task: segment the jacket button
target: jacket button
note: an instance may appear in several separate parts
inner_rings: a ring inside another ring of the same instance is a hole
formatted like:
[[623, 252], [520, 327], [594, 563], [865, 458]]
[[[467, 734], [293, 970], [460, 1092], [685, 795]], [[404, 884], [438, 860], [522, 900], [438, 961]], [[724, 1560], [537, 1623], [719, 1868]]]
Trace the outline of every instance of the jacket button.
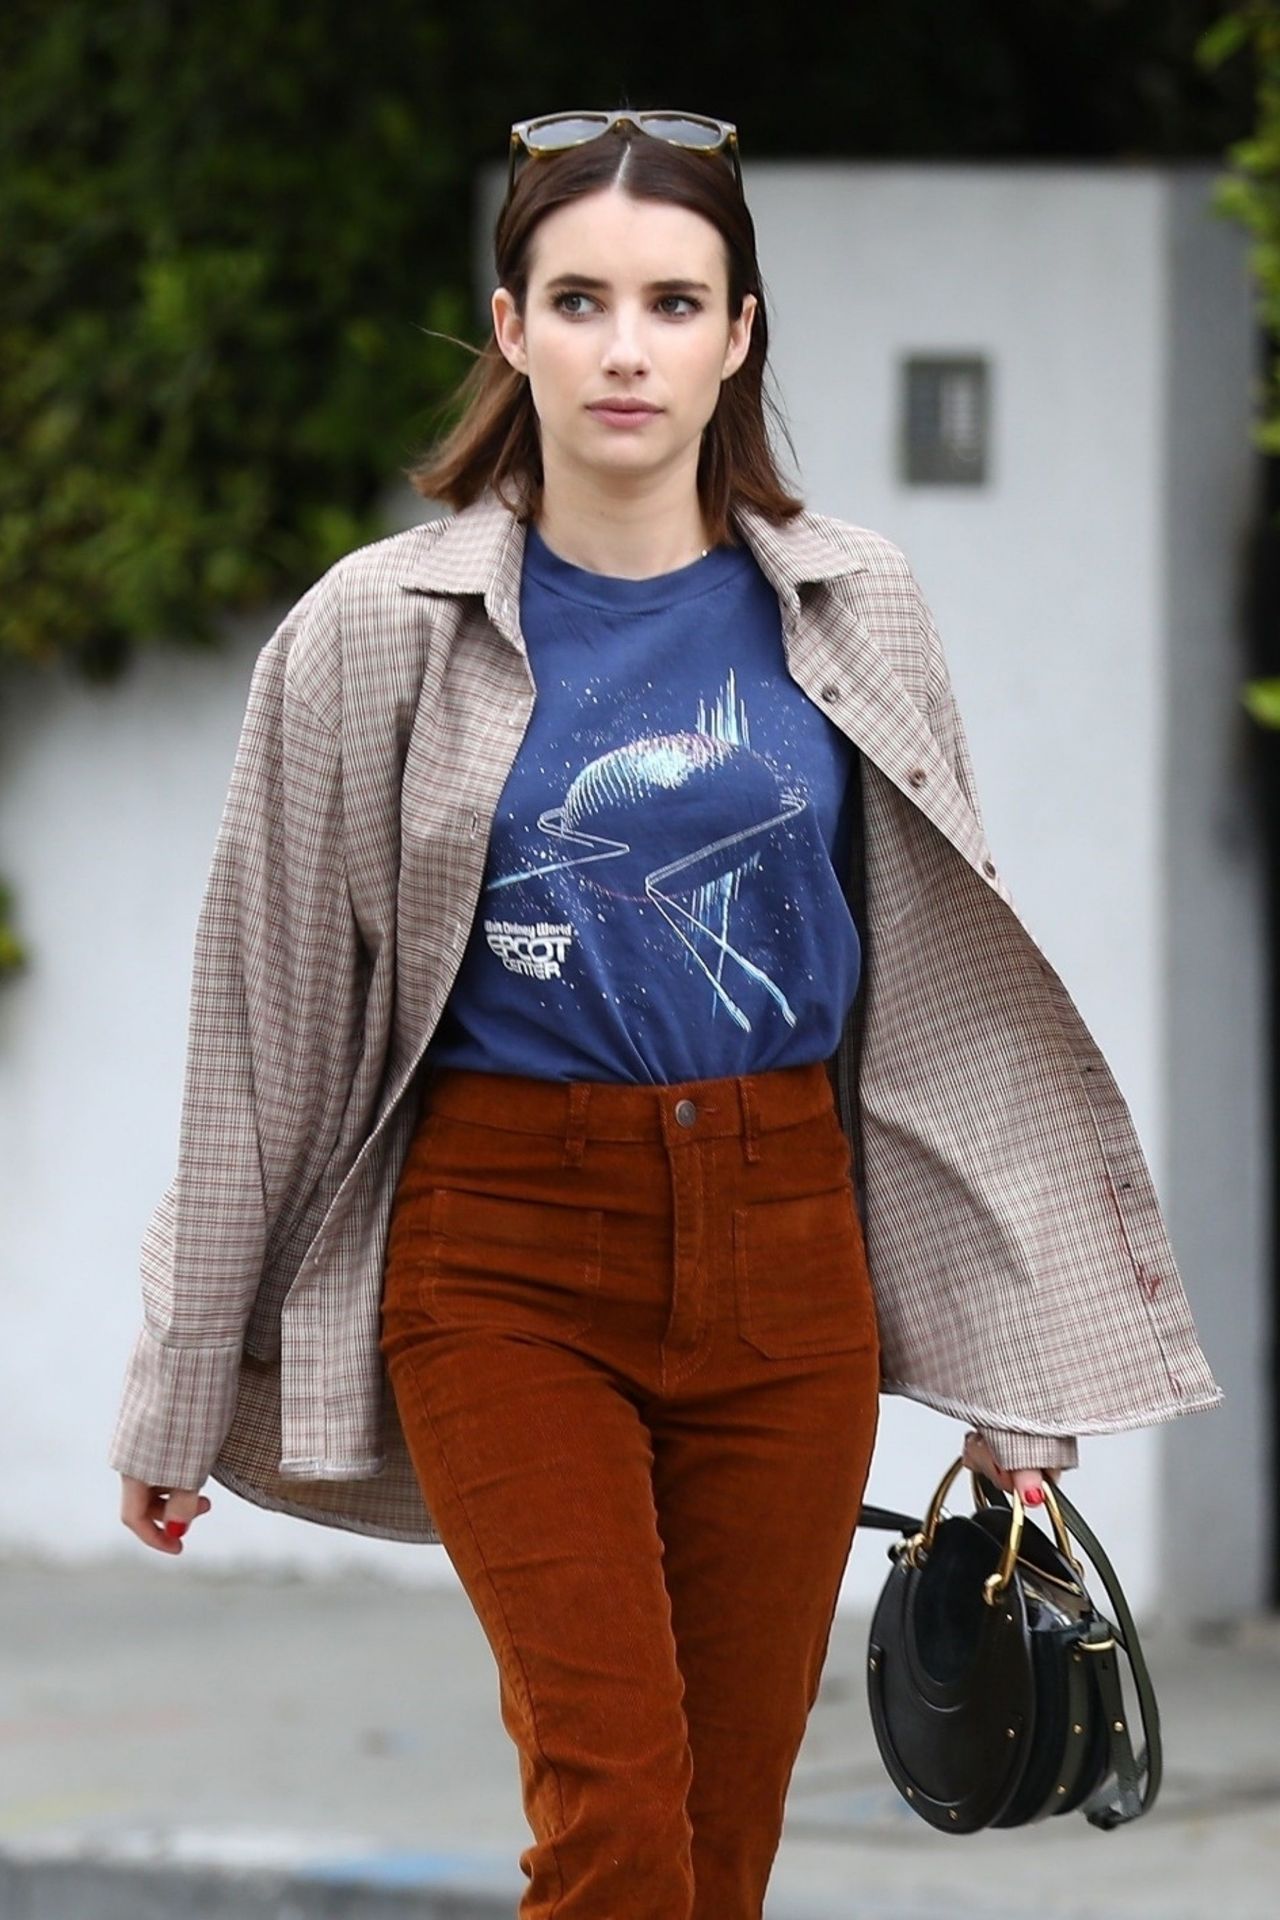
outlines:
[[694, 1124], [697, 1112], [695, 1103], [688, 1099], [682, 1099], [675, 1105], [675, 1117], [678, 1123], [682, 1126], [688, 1127]]
[[908, 778], [910, 784], [915, 787], [921, 787], [927, 782], [927, 774], [925, 770], [920, 768], [915, 768], [909, 773]]
[[996, 873], [996, 868], [994, 862], [988, 858], [983, 860], [983, 871], [989, 876], [994, 877]]
[[821, 689], [821, 697], [824, 701], [831, 702], [838, 698], [840, 690], [837, 684], [828, 684]]

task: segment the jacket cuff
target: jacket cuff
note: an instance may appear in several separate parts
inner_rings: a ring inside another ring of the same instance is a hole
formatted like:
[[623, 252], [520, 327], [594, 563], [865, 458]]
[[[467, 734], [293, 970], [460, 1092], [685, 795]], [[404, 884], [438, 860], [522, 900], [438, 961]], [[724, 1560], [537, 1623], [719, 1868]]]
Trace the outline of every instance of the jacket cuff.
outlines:
[[128, 1362], [119, 1410], [108, 1457], [109, 1466], [158, 1488], [198, 1490], [208, 1477], [232, 1423], [237, 1406], [241, 1343], [196, 1347], [165, 1344], [144, 1324], [137, 1334]]
[[978, 1429], [984, 1436], [999, 1466], [1006, 1471], [1051, 1468], [1069, 1469], [1078, 1467], [1078, 1444], [1075, 1436], [1047, 1436], [985, 1426]]

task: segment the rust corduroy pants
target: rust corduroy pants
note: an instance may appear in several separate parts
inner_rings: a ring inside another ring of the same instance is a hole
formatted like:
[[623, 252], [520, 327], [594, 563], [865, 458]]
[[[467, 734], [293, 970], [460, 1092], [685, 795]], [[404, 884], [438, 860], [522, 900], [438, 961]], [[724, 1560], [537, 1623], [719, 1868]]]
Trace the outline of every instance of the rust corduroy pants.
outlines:
[[518, 1752], [524, 1810], [535, 1840], [522, 1854], [521, 1920], [758, 1920], [781, 1833], [788, 1786], [824, 1665], [836, 1600], [870, 1466], [878, 1419], [879, 1341], [846, 1140], [822, 1062], [747, 1076], [663, 1084], [574, 1082], [438, 1068], [429, 1078], [391, 1219], [380, 1337], [415, 1471], [446, 1548], [495, 1655], [502, 1720]]

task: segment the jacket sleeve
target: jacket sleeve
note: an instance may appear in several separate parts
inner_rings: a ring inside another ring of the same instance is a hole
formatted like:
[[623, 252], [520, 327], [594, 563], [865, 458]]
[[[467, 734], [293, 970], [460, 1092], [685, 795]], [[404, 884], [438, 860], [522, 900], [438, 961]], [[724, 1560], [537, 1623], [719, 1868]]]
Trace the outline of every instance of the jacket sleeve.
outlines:
[[317, 711], [317, 688], [340, 687], [340, 665], [315, 670], [316, 657], [337, 662], [328, 574], [296, 603], [258, 656], [197, 925], [176, 1173], [148, 1222], [141, 1249], [142, 1318], [129, 1356], [109, 1456], [110, 1466], [155, 1486], [197, 1489], [207, 1478], [235, 1415], [242, 1341], [272, 1229], [288, 1199], [305, 1183], [338, 1113], [353, 1027], [360, 1023], [361, 948], [347, 884], [343, 837], [340, 733], [335, 714]]
[[[938, 627], [918, 582], [913, 582], [928, 672], [928, 714], [930, 725], [979, 824], [985, 830], [967, 737], [954, 693]], [[1025, 1433], [1014, 1429], [983, 1426], [977, 1429], [983, 1434], [998, 1464], [1007, 1471], [1048, 1468], [1070, 1469], [1078, 1466], [1078, 1441], [1074, 1435], [1048, 1436]]]
[[1069, 1469], [1078, 1467], [1078, 1444], [1075, 1436], [1047, 1436], [1023, 1433], [1017, 1430], [983, 1426], [978, 1429], [984, 1436], [998, 1465], [1007, 1471], [1050, 1468]]

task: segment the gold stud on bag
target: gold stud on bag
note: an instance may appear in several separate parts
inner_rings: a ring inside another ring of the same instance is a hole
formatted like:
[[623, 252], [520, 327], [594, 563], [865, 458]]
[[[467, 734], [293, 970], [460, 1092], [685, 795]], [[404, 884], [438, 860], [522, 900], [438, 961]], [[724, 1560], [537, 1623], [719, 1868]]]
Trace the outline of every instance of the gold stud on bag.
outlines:
[[[1107, 1555], [1070, 1500], [1046, 1480], [1043, 1493], [1057, 1543], [1025, 1518], [1024, 1504], [971, 1469], [977, 1506], [973, 1513], [942, 1516], [945, 1495], [964, 1463], [959, 1457], [940, 1482], [924, 1520], [864, 1504], [859, 1525], [900, 1530], [887, 1552], [894, 1565], [874, 1611], [865, 1666], [874, 1737], [891, 1778], [912, 1809], [939, 1831], [958, 1833], [1025, 1824], [1078, 1809], [1105, 1831], [1147, 1813], [1157, 1796], [1162, 1767], [1158, 1710], [1131, 1613]], [[1135, 1758], [1121, 1683], [1120, 1650], [1129, 1660], [1140, 1704], [1145, 1744]], [[1093, 1604], [1067, 1526], [1101, 1576], [1116, 1619], [1111, 1621]]]

